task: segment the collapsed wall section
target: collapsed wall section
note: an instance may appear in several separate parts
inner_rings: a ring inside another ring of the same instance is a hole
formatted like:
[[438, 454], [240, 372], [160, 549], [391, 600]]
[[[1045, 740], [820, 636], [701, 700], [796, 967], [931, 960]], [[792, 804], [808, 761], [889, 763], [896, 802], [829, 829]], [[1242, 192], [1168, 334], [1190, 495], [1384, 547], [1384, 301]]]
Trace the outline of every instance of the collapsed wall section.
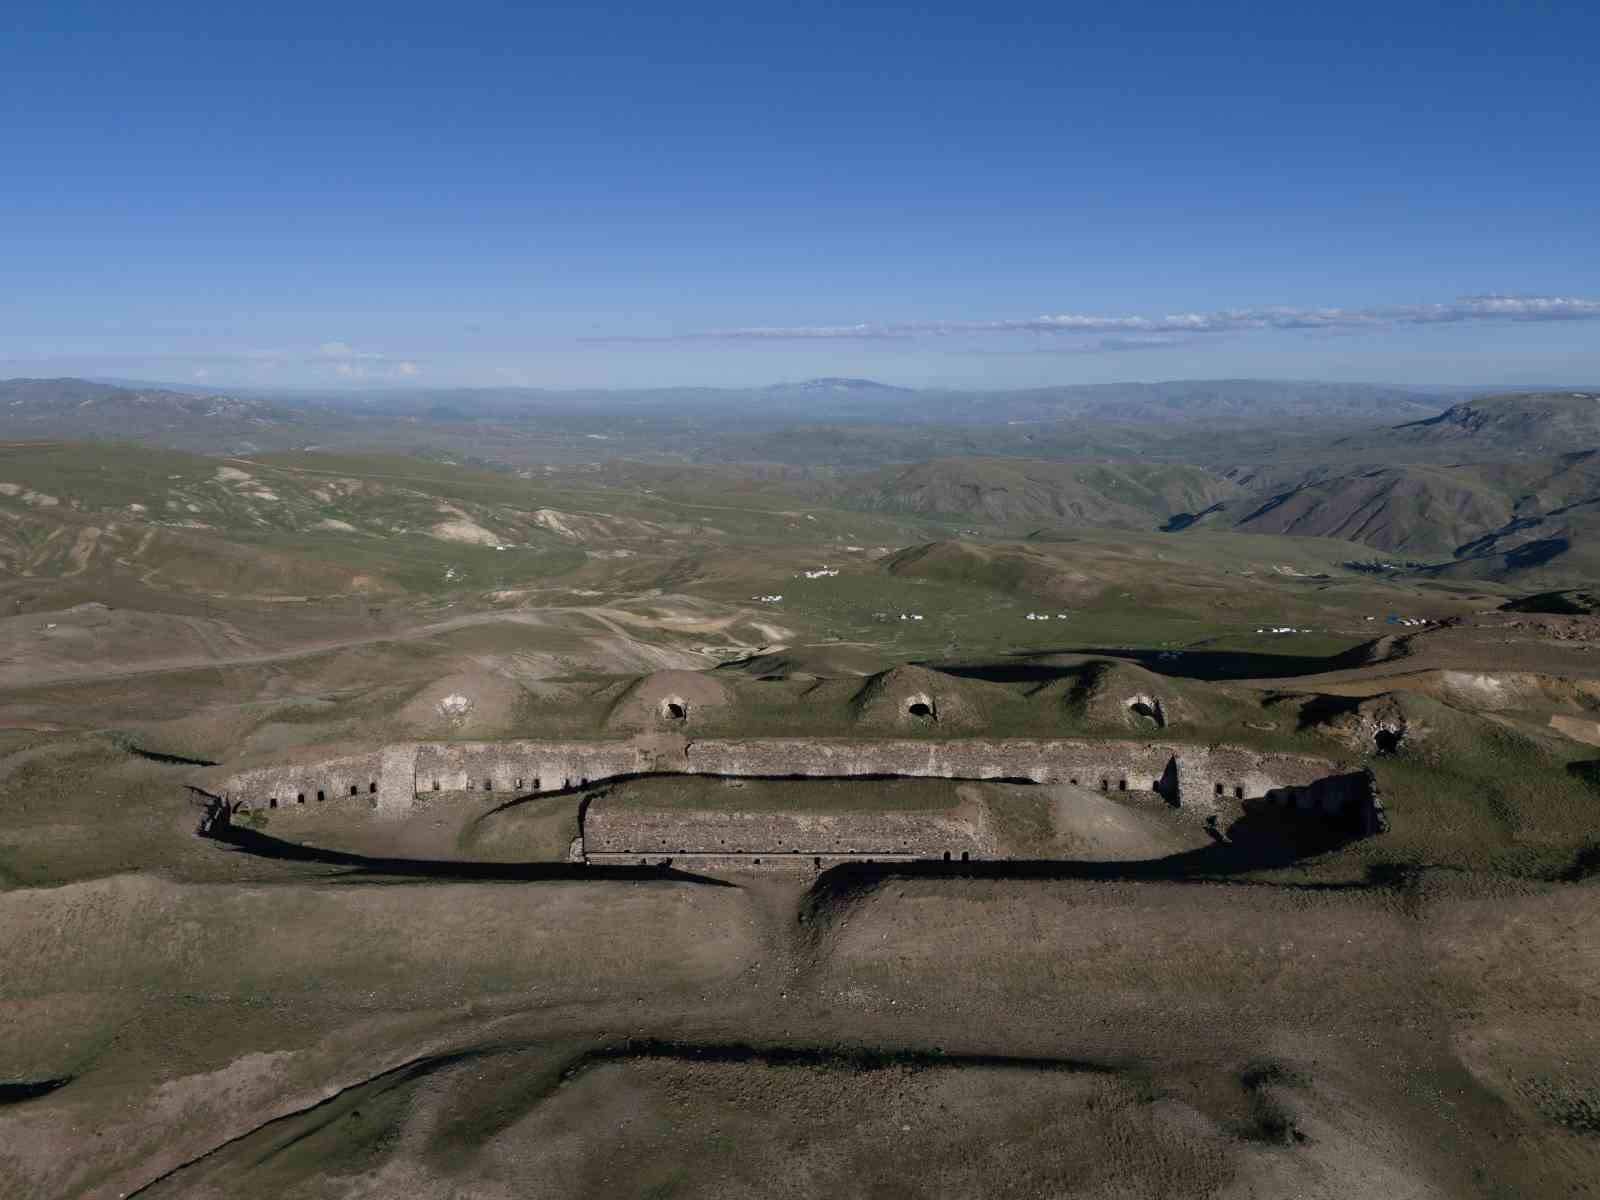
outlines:
[[1368, 836], [1388, 831], [1388, 820], [1375, 777], [1369, 768], [1325, 776], [1304, 785], [1279, 787], [1268, 790], [1263, 797], [1264, 802], [1306, 813], [1319, 814], [1358, 836]]

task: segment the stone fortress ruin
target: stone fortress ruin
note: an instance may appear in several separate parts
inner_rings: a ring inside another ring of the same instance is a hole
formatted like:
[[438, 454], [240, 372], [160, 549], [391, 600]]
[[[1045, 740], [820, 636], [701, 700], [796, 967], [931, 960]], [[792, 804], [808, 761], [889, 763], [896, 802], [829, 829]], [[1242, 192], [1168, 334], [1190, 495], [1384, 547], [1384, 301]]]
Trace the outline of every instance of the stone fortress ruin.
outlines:
[[572, 861], [596, 864], [664, 864], [714, 869], [819, 869], [849, 861], [970, 861], [1008, 856], [979, 807], [961, 804], [939, 811], [802, 803], [791, 811], [740, 807], [737, 795], [718, 796], [715, 803], [616, 803], [596, 785], [677, 778], [707, 789], [740, 781], [833, 781], [864, 790], [888, 780], [934, 780], [1021, 785], [1063, 785], [1097, 794], [1105, 803], [1141, 806], [1211, 830], [1260, 809], [1357, 837], [1380, 831], [1384, 821], [1371, 772], [1317, 756], [1174, 738], [1166, 718], [1172, 703], [1145, 691], [1117, 703], [1144, 736], [1036, 737], [984, 735], [973, 720], [941, 737], [943, 717], [962, 713], [961, 697], [925, 686], [886, 687], [882, 676], [861, 685], [863, 728], [854, 736], [693, 736], [699, 714], [727, 706], [703, 686], [698, 694], [680, 678], [646, 679], [624, 691], [607, 736], [584, 739], [419, 740], [394, 742], [369, 751], [207, 772], [204, 788], [241, 812], [359, 806], [376, 820], [402, 820], [467, 800], [509, 805], [522, 799], [565, 794], [573, 796]]

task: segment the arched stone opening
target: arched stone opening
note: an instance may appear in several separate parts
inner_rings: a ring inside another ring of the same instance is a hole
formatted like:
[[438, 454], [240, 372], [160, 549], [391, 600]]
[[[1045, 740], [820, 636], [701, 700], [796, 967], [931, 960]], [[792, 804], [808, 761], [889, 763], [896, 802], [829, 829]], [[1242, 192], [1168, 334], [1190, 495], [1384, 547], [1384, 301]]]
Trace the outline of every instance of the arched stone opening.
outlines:
[[1158, 794], [1171, 806], [1175, 808], [1179, 807], [1181, 802], [1178, 761], [1175, 755], [1170, 757], [1160, 778], [1155, 782], [1153, 790]]
[[689, 709], [687, 701], [681, 697], [672, 696], [666, 698], [661, 702], [660, 713], [662, 719], [672, 721], [686, 721]]
[[1158, 728], [1165, 728], [1166, 720], [1163, 708], [1159, 699], [1143, 694], [1130, 697], [1126, 705], [1131, 713], [1152, 723]]
[[1398, 751], [1405, 737], [1405, 730], [1397, 728], [1380, 727], [1373, 732], [1375, 752], [1379, 755], [1391, 755]]
[[932, 697], [924, 693], [918, 693], [907, 697], [904, 704], [905, 712], [913, 718], [926, 721], [933, 721], [937, 719], [937, 711]]

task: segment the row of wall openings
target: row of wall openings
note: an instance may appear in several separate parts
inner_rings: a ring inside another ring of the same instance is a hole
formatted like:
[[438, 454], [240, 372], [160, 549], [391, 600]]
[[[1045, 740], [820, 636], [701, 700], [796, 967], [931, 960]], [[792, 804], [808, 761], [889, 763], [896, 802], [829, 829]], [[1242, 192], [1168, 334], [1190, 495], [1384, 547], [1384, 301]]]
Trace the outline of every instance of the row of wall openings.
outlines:
[[[483, 790], [488, 791], [494, 790], [493, 778], [485, 778], [483, 785]], [[431, 790], [435, 792], [441, 791], [441, 781], [434, 778], [431, 782]], [[541, 786], [541, 780], [536, 776], [532, 781], [531, 790], [538, 791]], [[523, 787], [525, 782], [523, 777], [518, 777], [515, 781], [515, 789], [520, 791]], [[469, 777], [465, 782], [465, 790], [474, 790], [474, 783]], [[376, 791], [376, 784], [372, 789]]]
[[[1245, 799], [1245, 789], [1243, 785], [1236, 785], [1233, 789], [1233, 794], [1236, 799]], [[1221, 798], [1225, 793], [1224, 783], [1218, 782], [1214, 784], [1214, 795]]]
[[[354, 796], [359, 795], [359, 785], [352, 783], [349, 787], [349, 795]], [[301, 804], [306, 803], [306, 793], [300, 791], [296, 796], [296, 803]], [[376, 794], [378, 790], [377, 781], [369, 781], [369, 793]], [[269, 798], [269, 808], [278, 808], [278, 798], [274, 796]], [[320, 802], [325, 801], [325, 790], [317, 790], [316, 799]]]
[[[1128, 789], [1128, 782], [1126, 778], [1120, 778], [1118, 782], [1117, 790], [1125, 793]], [[1102, 777], [1100, 781], [1100, 790], [1105, 792], [1110, 790], [1110, 782], [1108, 778]], [[1076, 784], [1076, 779], [1072, 781]]]

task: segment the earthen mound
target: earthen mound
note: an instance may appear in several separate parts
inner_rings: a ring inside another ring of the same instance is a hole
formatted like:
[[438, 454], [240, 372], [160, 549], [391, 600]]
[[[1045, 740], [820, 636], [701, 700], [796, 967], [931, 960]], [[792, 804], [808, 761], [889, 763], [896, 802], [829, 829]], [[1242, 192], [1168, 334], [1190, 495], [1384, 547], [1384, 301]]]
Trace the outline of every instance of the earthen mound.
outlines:
[[1086, 726], [1119, 731], [1153, 731], [1189, 722], [1193, 718], [1192, 707], [1171, 679], [1129, 663], [1107, 660], [1092, 660], [1080, 664], [1041, 691], [1040, 698], [1061, 705], [1069, 719]]
[[1399, 661], [1412, 656], [1416, 651], [1413, 641], [1417, 634], [1389, 634], [1356, 646], [1330, 659], [1328, 665], [1328, 670], [1346, 670]]
[[981, 706], [974, 695], [983, 685], [920, 667], [904, 665], [871, 676], [850, 700], [857, 723], [865, 727], [898, 732], [938, 729], [942, 732], [978, 728], [983, 724]]
[[1332, 738], [1367, 756], [1393, 755], [1426, 736], [1429, 724], [1427, 709], [1436, 706], [1423, 696], [1396, 690], [1360, 699], [1333, 695], [1302, 696], [1284, 699], [1299, 706], [1299, 731], [1313, 731]]
[[456, 673], [426, 685], [397, 714], [402, 729], [419, 737], [484, 736], [521, 732], [514, 727], [518, 706], [526, 694], [517, 684], [495, 673], [481, 670], [469, 670]]
[[1574, 616], [1585, 615], [1600, 615], [1600, 592], [1592, 590], [1568, 589], [1540, 593], [1501, 604], [1501, 611], [1524, 613]]
[[694, 727], [699, 710], [725, 707], [729, 702], [729, 691], [708, 673], [683, 670], [666, 670], [643, 676], [624, 688], [613, 703], [606, 720], [607, 728], [621, 730], [644, 730]]
[[1052, 556], [1025, 546], [981, 545], [958, 541], [941, 541], [906, 548], [883, 559], [880, 567], [887, 575], [989, 589], [1007, 595], [1029, 597], [1039, 601], [1072, 602], [1085, 600], [1097, 593], [1103, 584]]
[[866, 676], [885, 668], [886, 657], [879, 649], [856, 643], [830, 643], [825, 644], [793, 646], [721, 665], [717, 670], [724, 674], [742, 674], [760, 678], [778, 677], [800, 679], [817, 679]]

